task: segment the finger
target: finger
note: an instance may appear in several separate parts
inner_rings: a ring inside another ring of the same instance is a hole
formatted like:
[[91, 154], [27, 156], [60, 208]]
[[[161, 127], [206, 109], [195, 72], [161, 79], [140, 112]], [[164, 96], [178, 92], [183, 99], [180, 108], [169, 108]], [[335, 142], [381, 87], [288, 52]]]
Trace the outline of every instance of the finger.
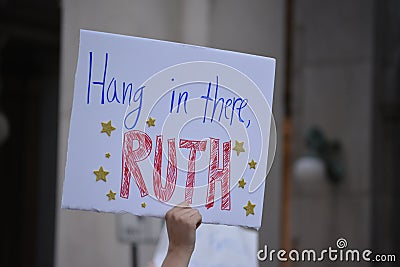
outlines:
[[189, 218], [192, 211], [193, 211], [190, 207], [188, 208], [182, 208], [178, 210], [175, 211], [175, 214], [176, 218], [183, 218], [181, 219]]
[[190, 214], [190, 217], [193, 223], [194, 224], [196, 225], [196, 229], [201, 225], [202, 221], [202, 217], [199, 211], [197, 210], [192, 210]]
[[176, 205], [176, 207], [185, 208], [186, 208], [190, 207], [189, 203], [185, 201], [182, 202]]
[[185, 202], [182, 202], [178, 204], [168, 211], [167, 211], [165, 215], [165, 219], [169, 218], [170, 216], [171, 218], [171, 215], [180, 210], [190, 208], [187, 202], [183, 201]]
[[171, 210], [178, 210], [190, 208], [190, 207], [188, 203], [184, 201], [185, 202], [182, 202], [173, 207]]

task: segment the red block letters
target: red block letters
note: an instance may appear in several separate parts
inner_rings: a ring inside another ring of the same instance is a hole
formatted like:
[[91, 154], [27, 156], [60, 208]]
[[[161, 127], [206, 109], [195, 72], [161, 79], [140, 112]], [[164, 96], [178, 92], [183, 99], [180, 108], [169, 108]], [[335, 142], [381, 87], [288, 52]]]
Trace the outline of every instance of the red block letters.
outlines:
[[[141, 197], [146, 197], [149, 193], [137, 162], [142, 161], [148, 157], [152, 148], [152, 140], [146, 133], [136, 130], [131, 130], [124, 134], [122, 157], [122, 173], [120, 195], [123, 198], [129, 198], [130, 184], [131, 178], [133, 178], [139, 190]], [[215, 192], [215, 182], [221, 182], [222, 197], [221, 210], [230, 210], [231, 206], [230, 193], [230, 163], [231, 141], [223, 142], [222, 157], [222, 168], [219, 168], [219, 139], [214, 138], [210, 138], [210, 155], [208, 175], [208, 187], [206, 199], [206, 208], [208, 209], [214, 206]], [[154, 193], [157, 199], [163, 202], [168, 201], [173, 195], [175, 190], [177, 179], [177, 163], [175, 139], [168, 139], [168, 160], [165, 186], [162, 185], [161, 175], [162, 161], [162, 135], [156, 136], [156, 142], [154, 154], [153, 183]], [[181, 139], [179, 143], [179, 148], [185, 148], [189, 149], [189, 157], [185, 193], [185, 199], [190, 205], [194, 193], [195, 177], [196, 170], [195, 165], [197, 151], [205, 151], [206, 147], [207, 141], [189, 140]], [[137, 142], [138, 148], [134, 149], [135, 142]]]
[[162, 136], [156, 136], [156, 144], [154, 161], [153, 180], [154, 191], [156, 196], [159, 200], [164, 202], [169, 200], [172, 196], [174, 192], [176, 184], [177, 174], [176, 147], [175, 149], [175, 139], [168, 139], [168, 159], [167, 172], [166, 183], [165, 187], [162, 186], [161, 177], [162, 150]]
[[[148, 157], [151, 151], [152, 146], [152, 142], [150, 137], [145, 133], [135, 130], [127, 132], [124, 135], [122, 162], [122, 169], [123, 171], [121, 183], [120, 196], [123, 198], [129, 198], [130, 181], [130, 177], [133, 177], [140, 191], [141, 197], [148, 195], [148, 191], [144, 181], [139, 167], [137, 164], [138, 161], [141, 161]], [[134, 141], [138, 141], [138, 148], [135, 150], [133, 149]]]

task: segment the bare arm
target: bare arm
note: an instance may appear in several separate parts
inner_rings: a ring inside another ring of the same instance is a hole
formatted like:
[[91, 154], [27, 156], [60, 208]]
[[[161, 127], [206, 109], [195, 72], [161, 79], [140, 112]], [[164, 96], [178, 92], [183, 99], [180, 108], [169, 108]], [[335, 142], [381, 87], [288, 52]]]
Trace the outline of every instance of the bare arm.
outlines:
[[169, 241], [169, 245], [167, 254], [162, 265], [164, 267], [184, 267], [188, 266], [189, 262], [195, 246], [196, 230], [201, 223], [202, 218], [198, 210], [190, 208], [185, 203], [177, 206], [168, 211], [165, 217], [166, 221]]

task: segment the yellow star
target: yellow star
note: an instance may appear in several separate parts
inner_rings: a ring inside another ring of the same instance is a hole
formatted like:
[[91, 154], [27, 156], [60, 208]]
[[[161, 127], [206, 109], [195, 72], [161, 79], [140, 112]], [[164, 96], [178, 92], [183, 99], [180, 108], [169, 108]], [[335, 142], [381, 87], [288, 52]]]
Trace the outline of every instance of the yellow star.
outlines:
[[249, 201], [248, 201], [247, 205], [243, 207], [246, 211], [246, 216], [248, 216], [250, 214], [254, 215], [254, 208], [256, 205], [257, 204], [253, 204]]
[[101, 166], [96, 172], [96, 170], [92, 172], [96, 175], [96, 181], [103, 180], [105, 183], [106, 181], [106, 177], [109, 173], [108, 171], [104, 171], [103, 167]]
[[235, 145], [232, 150], [235, 150], [237, 154], [238, 157], [241, 152], [245, 152], [244, 147], [243, 149], [244, 142], [238, 142], [236, 139], [235, 141]]
[[111, 154], [107, 152], [105, 155], [106, 158], [110, 158]]
[[239, 188], [243, 188], [244, 189], [245, 184], [246, 186], [246, 181], [245, 183], [244, 178], [241, 178], [238, 182], [238, 186]]
[[141, 202], [141, 207], [144, 208], [146, 208], [146, 203], [144, 201], [142, 204]]
[[147, 121], [146, 120], [146, 124], [149, 126], [147, 127], [155, 126], [155, 119], [150, 117], [149, 117]]
[[115, 130], [116, 128], [112, 126], [111, 121], [111, 120], [106, 123], [102, 122], [101, 121], [102, 128], [101, 133], [105, 133], [109, 136], [111, 136], [111, 132]]
[[248, 163], [250, 167], [250, 169], [255, 169], [257, 162], [256, 163], [253, 159]]
[[115, 197], [116, 193], [111, 190], [110, 190], [108, 194], [105, 195], [107, 196], [109, 201], [114, 200], [115, 200]]

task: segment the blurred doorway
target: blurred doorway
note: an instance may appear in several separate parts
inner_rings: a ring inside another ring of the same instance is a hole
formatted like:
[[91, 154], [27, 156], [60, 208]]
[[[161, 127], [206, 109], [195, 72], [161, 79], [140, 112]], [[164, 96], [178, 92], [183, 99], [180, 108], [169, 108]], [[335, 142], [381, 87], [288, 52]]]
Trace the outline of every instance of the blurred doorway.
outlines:
[[[372, 238], [371, 242], [374, 249], [377, 253], [395, 253], [399, 258], [400, 248], [400, 216], [398, 211], [400, 203], [400, 185], [398, 165], [400, 161], [400, 51], [400, 29], [398, 26], [400, 22], [400, 1], [383, 1], [376, 3], [376, 12], [375, 29], [376, 37], [375, 58], [376, 70], [374, 80], [374, 108], [373, 112], [374, 116], [373, 133], [374, 137], [373, 150], [373, 156], [371, 160], [371, 164], [373, 176], [372, 183], [373, 204], [372, 219]], [[378, 262], [373, 266], [397, 266], [396, 262], [381, 264]]]
[[2, 234], [4, 247], [1, 251], [2, 266], [53, 266], [55, 211], [57, 136], [58, 96], [59, 42], [59, 2], [54, 0], [40, 1], [28, 1], [24, 0], [12, 1], [2, 0], [0, 4], [0, 111], [5, 117], [8, 122], [9, 133], [5, 140], [0, 146], [0, 163], [1, 177], [5, 184], [1, 189], [3, 205], [5, 209], [2, 214]]

